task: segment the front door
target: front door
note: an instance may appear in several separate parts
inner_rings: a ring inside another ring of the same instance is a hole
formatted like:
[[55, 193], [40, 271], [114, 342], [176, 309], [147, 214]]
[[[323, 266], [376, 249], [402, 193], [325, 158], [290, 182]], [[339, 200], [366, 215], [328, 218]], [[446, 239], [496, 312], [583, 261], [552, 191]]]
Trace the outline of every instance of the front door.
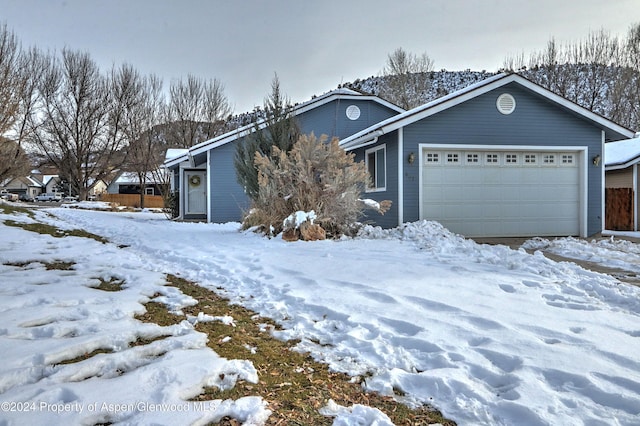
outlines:
[[206, 214], [206, 170], [191, 170], [185, 172], [186, 187], [187, 187], [185, 204], [186, 208], [185, 215], [202, 215]]

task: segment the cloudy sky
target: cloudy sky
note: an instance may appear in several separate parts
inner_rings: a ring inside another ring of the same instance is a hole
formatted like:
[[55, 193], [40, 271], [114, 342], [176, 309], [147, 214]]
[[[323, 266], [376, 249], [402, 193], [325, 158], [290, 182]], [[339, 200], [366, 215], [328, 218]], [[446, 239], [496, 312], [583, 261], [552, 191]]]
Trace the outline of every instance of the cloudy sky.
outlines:
[[225, 86], [227, 95], [237, 113], [249, 110], [263, 102], [273, 76], [277, 71], [283, 89], [293, 102], [301, 102], [335, 88], [341, 83], [380, 74], [388, 53], [399, 47], [416, 54], [426, 52], [435, 62], [435, 69], [460, 70], [468, 69], [494, 71], [501, 67], [506, 56], [542, 49], [551, 37], [561, 42], [572, 42], [584, 38], [590, 31], [604, 29], [616, 35], [625, 35], [632, 24], [640, 22], [640, 0], [270, 0], [0, 0], [0, 21], [16, 33], [24, 45], [59, 51], [64, 47], [88, 52], [105, 71], [113, 64], [129, 63], [145, 74], [154, 73], [162, 77], [166, 85], [173, 79], [191, 74], [206, 78], [218, 78]]

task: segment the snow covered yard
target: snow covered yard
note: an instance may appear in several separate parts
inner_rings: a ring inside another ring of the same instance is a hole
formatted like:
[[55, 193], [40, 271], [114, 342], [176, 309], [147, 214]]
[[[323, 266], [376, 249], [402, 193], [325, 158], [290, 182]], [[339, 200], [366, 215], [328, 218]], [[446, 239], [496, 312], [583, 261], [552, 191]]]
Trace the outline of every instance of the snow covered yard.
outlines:
[[[219, 384], [220, 376], [255, 381], [259, 379], [251, 363], [222, 359], [205, 345], [205, 337], [186, 322], [169, 328], [135, 322], [132, 317], [153, 294], [160, 292], [173, 307], [186, 306], [193, 301], [163, 284], [165, 273], [180, 274], [282, 324], [284, 330], [275, 333], [283, 339], [300, 339], [298, 347], [339, 371], [364, 378], [366, 389], [396, 395], [408, 404], [432, 404], [459, 424], [524, 425], [637, 424], [640, 411], [640, 289], [568, 263], [556, 263], [537, 253], [532, 255], [502, 246], [479, 245], [452, 234], [433, 222], [423, 222], [388, 231], [369, 228], [358, 238], [332, 241], [288, 243], [238, 231], [238, 224], [169, 223], [161, 214], [102, 212], [57, 208], [36, 212], [37, 218], [61, 228], [82, 228], [110, 239], [111, 244], [71, 237], [58, 239], [0, 225], [0, 346], [4, 361], [0, 367], [0, 424], [96, 423], [103, 420], [111, 407], [109, 421], [133, 424], [175, 424], [204, 423], [230, 414], [250, 424], [261, 424], [269, 414], [261, 397], [201, 405], [185, 401], [198, 394], [203, 386]], [[341, 414], [338, 424], [370, 424], [373, 418], [384, 424], [384, 416], [357, 407], [350, 411], [328, 404], [326, 414]], [[604, 246], [581, 241], [580, 253], [609, 262]], [[89, 287], [101, 281], [124, 280], [124, 291], [109, 293]], [[70, 364], [59, 363], [103, 347], [114, 347], [114, 355], [98, 354], [84, 361]], [[72, 270], [46, 269], [52, 261], [75, 262]], [[24, 216], [0, 215], [0, 220], [34, 220]], [[639, 251], [633, 243], [621, 249], [630, 256]], [[127, 347], [139, 337], [151, 343]], [[25, 412], [31, 402], [43, 410]]]

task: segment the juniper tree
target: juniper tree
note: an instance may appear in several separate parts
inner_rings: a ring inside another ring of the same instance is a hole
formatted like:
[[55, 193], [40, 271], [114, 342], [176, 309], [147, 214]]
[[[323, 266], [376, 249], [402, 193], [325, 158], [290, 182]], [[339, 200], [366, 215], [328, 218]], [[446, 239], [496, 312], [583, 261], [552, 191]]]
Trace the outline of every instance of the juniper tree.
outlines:
[[300, 129], [289, 101], [282, 93], [278, 76], [274, 75], [271, 85], [271, 93], [264, 99], [264, 117], [256, 122], [250, 132], [237, 143], [234, 164], [238, 181], [250, 199], [255, 201], [259, 193], [258, 174], [255, 162], [256, 155], [260, 154], [269, 158], [275, 145], [280, 151], [289, 152], [300, 135]]

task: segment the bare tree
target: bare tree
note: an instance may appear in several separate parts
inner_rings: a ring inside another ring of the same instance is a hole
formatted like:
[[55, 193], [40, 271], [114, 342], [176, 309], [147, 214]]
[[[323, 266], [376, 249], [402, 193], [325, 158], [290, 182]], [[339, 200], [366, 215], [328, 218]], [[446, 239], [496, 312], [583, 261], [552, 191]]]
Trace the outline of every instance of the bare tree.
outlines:
[[431, 81], [430, 74], [433, 70], [434, 61], [425, 53], [418, 55], [407, 52], [400, 47], [387, 56], [387, 61], [382, 73], [386, 78], [386, 85], [381, 88], [380, 96], [400, 106], [405, 109], [410, 109], [420, 105], [423, 101], [425, 93], [429, 90]]
[[19, 122], [22, 108], [22, 95], [29, 80], [29, 76], [25, 69], [26, 62], [21, 54], [20, 45], [16, 36], [3, 25], [0, 29], [0, 183], [8, 178], [13, 178], [25, 173], [26, 168], [28, 172], [28, 162], [21, 146], [21, 138], [14, 132], [16, 123]]
[[[523, 67], [519, 70], [523, 75], [544, 87], [590, 110], [607, 117], [627, 127], [638, 128], [640, 121], [638, 107], [640, 72], [638, 67], [640, 47], [640, 24], [632, 27], [626, 40], [611, 36], [609, 32], [603, 30], [590, 32], [585, 38], [575, 43], [561, 45], [552, 38], [547, 44], [546, 48], [539, 52], [533, 52], [530, 56], [528, 70]], [[512, 64], [518, 61], [508, 57], [504, 64]]]
[[188, 75], [186, 79], [174, 80], [170, 85], [168, 115], [167, 121], [171, 123], [168, 135], [171, 145], [176, 147], [187, 148], [214, 137], [224, 132], [225, 126], [224, 120], [232, 113], [229, 102], [224, 92], [224, 85], [217, 79], [207, 80], [200, 79], [192, 75]]
[[116, 93], [120, 93], [123, 122], [122, 131], [127, 142], [125, 169], [136, 174], [140, 183], [140, 207], [145, 208], [146, 187], [150, 179], [157, 183], [160, 178], [164, 184], [166, 180], [166, 175], [158, 169], [162, 162], [166, 146], [161, 124], [164, 107], [164, 98], [162, 92], [162, 80], [154, 75], [142, 76], [129, 65], [124, 65], [113, 72], [112, 78]]
[[640, 131], [640, 39], [640, 22], [630, 27], [624, 47], [625, 62], [628, 72], [628, 77], [626, 78], [627, 98], [631, 100], [628, 104], [629, 106], [627, 113], [629, 120], [626, 126]]
[[111, 94], [109, 79], [102, 75], [97, 65], [88, 54], [64, 49], [60, 57], [51, 59], [47, 65], [39, 89], [41, 108], [39, 114], [33, 116], [31, 123], [32, 134], [31, 138], [40, 151], [58, 168], [62, 178], [66, 180], [81, 199], [86, 199], [89, 187], [92, 182], [103, 178], [117, 165], [119, 150], [123, 147], [125, 140], [120, 129], [122, 125], [121, 108], [113, 102], [119, 98]]

